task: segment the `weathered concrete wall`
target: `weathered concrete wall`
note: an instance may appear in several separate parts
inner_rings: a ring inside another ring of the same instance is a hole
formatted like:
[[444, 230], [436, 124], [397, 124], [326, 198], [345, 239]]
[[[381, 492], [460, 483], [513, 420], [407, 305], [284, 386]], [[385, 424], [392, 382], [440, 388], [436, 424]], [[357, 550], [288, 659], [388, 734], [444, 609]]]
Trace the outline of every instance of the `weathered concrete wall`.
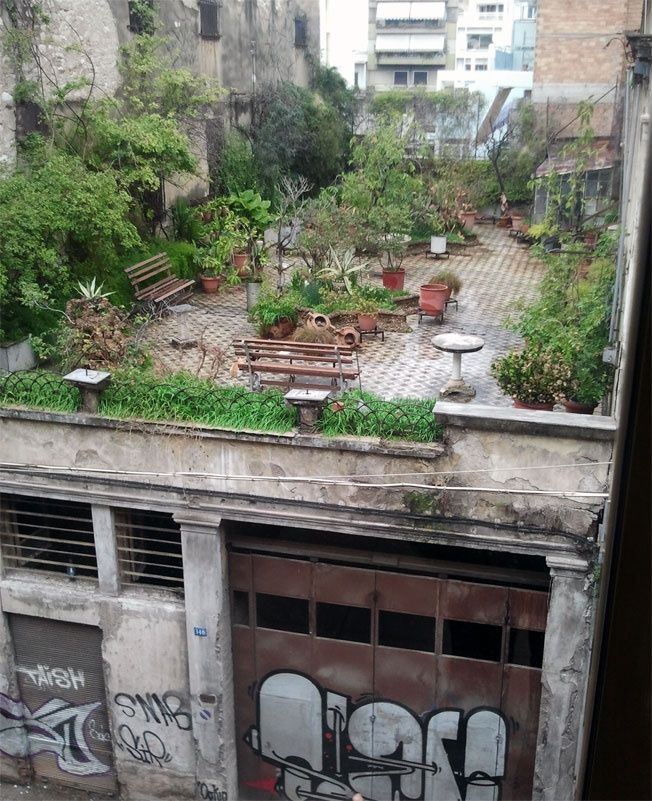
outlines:
[[[15, 128], [16, 124], [14, 102], [13, 98], [15, 83], [15, 79], [8, 56], [0, 48], [0, 178], [4, 168], [11, 167], [15, 162]], [[4, 31], [4, 23], [0, 15], [0, 40]]]
[[[14, 462], [16, 452], [26, 464], [61, 467], [60, 479], [51, 470], [39, 476], [38, 483], [53, 488], [58, 479], [72, 489], [71, 479], [89, 481], [97, 487], [97, 503], [120, 489], [134, 504], [152, 505], [157, 494], [165, 508], [218, 510], [225, 517], [268, 521], [269, 514], [298, 525], [314, 522], [350, 527], [351, 521], [370, 534], [426, 534], [435, 541], [449, 541], [452, 535], [467, 544], [482, 547], [488, 540], [539, 548], [543, 554], [552, 546], [569, 547], [575, 537], [592, 537], [603, 498], [561, 497], [566, 492], [604, 492], [614, 424], [609, 419], [594, 417], [580, 424], [570, 415], [539, 412], [508, 415], [508, 421], [484, 417], [449, 420], [446, 446], [384, 445], [372, 440], [336, 440], [298, 435], [268, 436], [108, 421], [92, 418], [5, 411], [1, 423], [0, 462]], [[18, 473], [4, 476], [3, 486], [19, 485], [26, 479]], [[449, 404], [440, 404], [442, 420]], [[138, 471], [153, 471], [154, 475], [137, 475]], [[457, 522], [472, 520], [476, 528]], [[539, 489], [552, 494], [528, 494]], [[320, 477], [343, 477], [340, 481]]]
[[[184, 607], [182, 602], [171, 600], [169, 595], [152, 590], [148, 593], [132, 591], [117, 597], [105, 597], [91, 582], [78, 580], [73, 584], [54, 576], [2, 580], [0, 599], [4, 612], [99, 626], [103, 633], [102, 653], [116, 774], [124, 799], [193, 798], [195, 794], [195, 760], [189, 694]], [[0, 692], [19, 697], [15, 682], [10, 643], [6, 640], [0, 644]], [[7, 775], [23, 781], [26, 776], [26, 765], [7, 759]], [[0, 633], [6, 630], [6, 618], [4, 614]]]

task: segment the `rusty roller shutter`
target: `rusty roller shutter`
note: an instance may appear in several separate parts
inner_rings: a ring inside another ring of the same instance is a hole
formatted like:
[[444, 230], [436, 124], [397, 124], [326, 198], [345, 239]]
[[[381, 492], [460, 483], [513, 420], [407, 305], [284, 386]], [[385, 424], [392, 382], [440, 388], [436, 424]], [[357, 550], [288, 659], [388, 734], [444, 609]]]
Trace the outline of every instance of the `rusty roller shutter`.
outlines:
[[36, 777], [89, 790], [110, 793], [115, 791], [111, 738], [109, 729], [101, 654], [101, 631], [96, 627], [19, 615], [9, 615], [16, 659], [16, 670], [21, 696], [19, 704], [29, 742], [29, 752]]

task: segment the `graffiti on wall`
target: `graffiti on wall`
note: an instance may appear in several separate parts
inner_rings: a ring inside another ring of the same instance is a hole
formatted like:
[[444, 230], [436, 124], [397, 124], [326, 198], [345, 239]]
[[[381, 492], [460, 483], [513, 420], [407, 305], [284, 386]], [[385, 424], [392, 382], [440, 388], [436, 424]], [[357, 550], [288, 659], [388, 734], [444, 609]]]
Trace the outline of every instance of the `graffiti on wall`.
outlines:
[[0, 693], [0, 751], [9, 757], [20, 758], [47, 752], [56, 755], [58, 769], [70, 774], [80, 776], [103, 774], [109, 772], [111, 768], [95, 757], [85, 736], [85, 725], [89, 718], [101, 705], [100, 701], [78, 705], [59, 698], [52, 698], [33, 711], [21, 701]]
[[420, 716], [399, 703], [386, 700], [364, 700], [354, 704], [349, 697], [322, 688], [308, 676], [295, 672], [272, 672], [262, 681], [257, 693], [257, 723], [246, 732], [245, 740], [255, 753], [280, 770], [275, 792], [291, 801], [302, 801], [307, 798], [340, 801], [358, 792], [368, 801], [409, 801], [443, 799], [450, 801], [498, 801], [505, 770], [507, 734], [504, 716], [495, 709], [477, 708], [464, 715], [460, 709], [432, 710]]
[[124, 692], [118, 693], [114, 696], [115, 704], [121, 708], [123, 715], [130, 718], [141, 717], [148, 723], [152, 722], [160, 725], [171, 726], [175, 725], [182, 730], [191, 730], [192, 726], [191, 717], [181, 697], [175, 692], [169, 691], [160, 695], [156, 693], [149, 693], [132, 695]]
[[39, 688], [44, 687], [52, 688], [57, 687], [61, 689], [77, 689], [85, 686], [85, 679], [84, 672], [80, 670], [76, 670], [70, 667], [66, 668], [53, 668], [48, 665], [39, 664], [35, 668], [31, 668], [23, 666], [16, 666], [16, 672], [26, 675], [33, 684]]
[[[168, 728], [176, 728], [182, 731], [190, 731], [192, 727], [191, 716], [182, 697], [173, 690], [160, 694], [156, 693], [132, 694], [121, 692], [114, 695], [114, 702], [120, 711], [115, 711], [118, 718], [127, 718], [131, 721], [119, 723], [116, 734], [116, 747], [131, 758], [143, 764], [162, 768], [172, 761], [173, 757], [165, 738], [165, 734]], [[142, 721], [149, 727], [141, 731], [138, 724]]]

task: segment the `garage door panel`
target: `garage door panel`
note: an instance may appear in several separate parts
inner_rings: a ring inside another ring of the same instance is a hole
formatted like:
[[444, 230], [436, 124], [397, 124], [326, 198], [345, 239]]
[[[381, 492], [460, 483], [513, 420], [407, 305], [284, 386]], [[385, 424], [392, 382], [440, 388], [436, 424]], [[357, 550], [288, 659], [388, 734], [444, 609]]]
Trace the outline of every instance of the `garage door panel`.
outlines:
[[306, 673], [306, 667], [310, 665], [312, 648], [311, 637], [287, 633], [258, 630], [256, 634], [256, 657], [257, 675], [259, 680], [268, 673], [272, 671], [288, 669]]
[[313, 655], [309, 674], [322, 687], [349, 697], [354, 701], [363, 696], [371, 696], [373, 692], [373, 669], [374, 649], [370, 646], [315, 638], [313, 645]]
[[548, 597], [547, 593], [515, 589], [511, 588], [509, 592], [509, 616], [510, 624], [516, 628], [543, 631], [546, 626]]
[[229, 574], [230, 588], [233, 589], [249, 591], [251, 589], [252, 573], [252, 560], [250, 554], [229, 553], [228, 559], [229, 565]]
[[461, 620], [472, 620], [476, 622], [499, 625], [503, 624], [506, 617], [508, 592], [506, 588], [451, 580], [444, 582], [441, 589], [439, 611], [440, 617], [446, 617]]
[[504, 801], [523, 799], [531, 796], [536, 746], [541, 689], [541, 674], [539, 670], [509, 665], [505, 666], [502, 699], [502, 710], [508, 724], [509, 742], [507, 757], [506, 774], [509, 778], [503, 796]]
[[376, 651], [375, 678], [375, 695], [380, 698], [391, 699], [407, 706], [418, 715], [432, 710], [435, 705], [436, 655], [389, 648], [378, 647]]
[[497, 664], [468, 659], [440, 656], [438, 660], [436, 682], [436, 704], [437, 708], [455, 707], [467, 711], [475, 707], [491, 706], [499, 710], [501, 703], [501, 689], [503, 666]]
[[408, 576], [397, 574], [378, 572], [376, 582], [377, 595], [379, 608], [395, 611], [409, 612], [426, 616], [436, 616], [439, 585], [439, 580], [430, 577]]
[[252, 557], [253, 571], [253, 586], [256, 593], [276, 594], [304, 598], [310, 597], [312, 572], [310, 563], [285, 558], [261, 556], [257, 555]]
[[318, 563], [314, 565], [314, 594], [316, 599], [327, 602], [372, 607], [375, 588], [375, 575], [373, 571], [342, 566]]

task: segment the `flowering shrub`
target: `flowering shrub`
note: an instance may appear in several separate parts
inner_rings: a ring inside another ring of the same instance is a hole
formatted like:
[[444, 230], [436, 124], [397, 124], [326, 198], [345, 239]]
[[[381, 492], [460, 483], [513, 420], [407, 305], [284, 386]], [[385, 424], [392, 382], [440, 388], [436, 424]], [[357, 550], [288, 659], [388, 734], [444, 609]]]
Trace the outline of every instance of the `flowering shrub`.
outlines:
[[529, 403], [553, 403], [564, 397], [570, 380], [571, 372], [569, 366], [560, 353], [552, 349], [530, 347], [520, 351], [514, 351], [495, 361], [491, 367], [491, 372], [503, 392], [522, 402]]

